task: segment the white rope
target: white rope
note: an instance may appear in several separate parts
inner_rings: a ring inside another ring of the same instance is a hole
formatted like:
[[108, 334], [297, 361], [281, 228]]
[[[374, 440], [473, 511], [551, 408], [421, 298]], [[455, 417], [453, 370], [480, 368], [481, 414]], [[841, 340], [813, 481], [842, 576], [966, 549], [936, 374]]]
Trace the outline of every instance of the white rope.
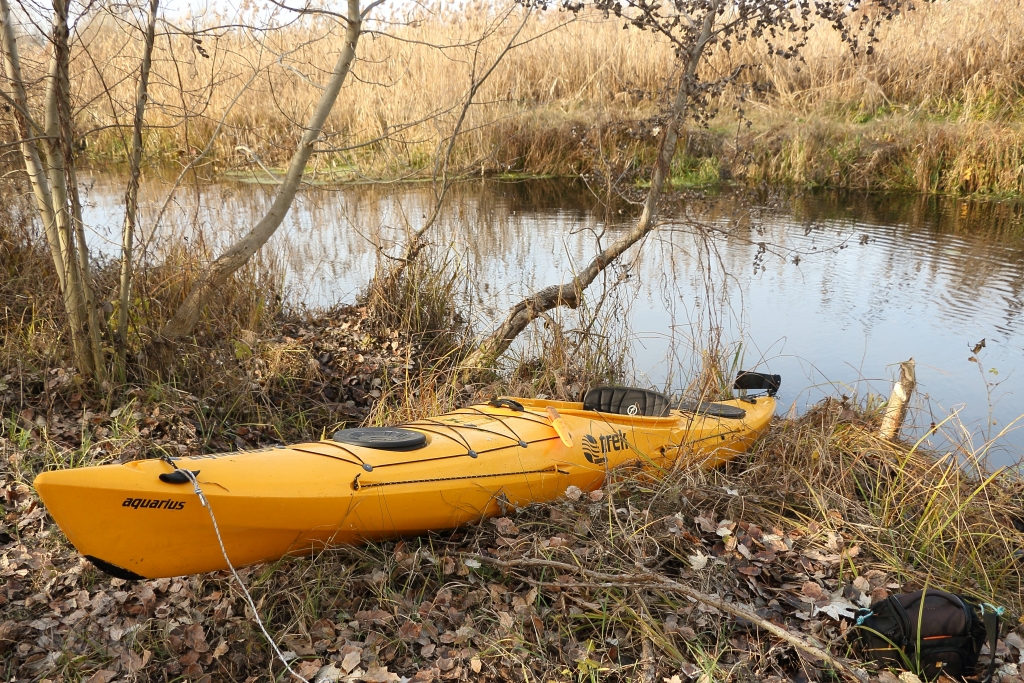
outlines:
[[212, 507], [208, 502], [200, 487], [195, 475], [192, 471], [186, 468], [177, 470], [185, 473], [193, 485], [194, 490], [202, 505], [208, 510], [222, 555], [235, 580], [241, 589], [257, 623], [266, 640], [270, 644], [278, 658], [290, 674], [303, 683], [311, 682], [297, 673], [292, 669], [275, 642], [266, 629], [260, 617], [256, 606], [244, 583], [236, 571], [227, 554]]

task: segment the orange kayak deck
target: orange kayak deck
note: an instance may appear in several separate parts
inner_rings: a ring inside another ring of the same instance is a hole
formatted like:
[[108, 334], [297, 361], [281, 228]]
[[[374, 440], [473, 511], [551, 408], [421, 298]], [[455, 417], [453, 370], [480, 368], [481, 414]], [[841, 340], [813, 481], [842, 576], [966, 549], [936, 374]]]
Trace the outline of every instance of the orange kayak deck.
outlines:
[[716, 405], [733, 406], [731, 418], [671, 410], [665, 418], [588, 411], [579, 403], [515, 399], [523, 409], [483, 404], [400, 426], [423, 436], [419, 447], [398, 451], [328, 440], [259, 450], [48, 471], [37, 476], [34, 484], [47, 509], [73, 545], [100, 568], [121, 578], [157, 578], [227, 569], [208, 511], [203, 508], [189, 480], [171, 484], [159, 478], [179, 468], [193, 471], [216, 517], [226, 552], [234, 566], [276, 560], [288, 554], [307, 553], [328, 547], [451, 528], [498, 514], [507, 509], [557, 499], [572, 485], [585, 491], [600, 488], [609, 469], [632, 462], [656, 466], [713, 467], [743, 453], [766, 430], [775, 411], [775, 398], [724, 401]]

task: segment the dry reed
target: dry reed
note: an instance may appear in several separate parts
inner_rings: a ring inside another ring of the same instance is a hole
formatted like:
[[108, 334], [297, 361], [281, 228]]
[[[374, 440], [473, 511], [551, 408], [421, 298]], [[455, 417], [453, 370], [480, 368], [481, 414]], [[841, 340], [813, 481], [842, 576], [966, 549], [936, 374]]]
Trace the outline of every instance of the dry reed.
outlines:
[[[718, 104], [727, 113], [741, 87], [747, 89], [746, 114], [756, 125], [752, 133], [738, 136], [733, 112], [713, 122], [718, 148], [711, 153], [726, 174], [745, 179], [949, 192], [1021, 192], [1020, 94], [1024, 77], [1024, 15], [1017, 1], [958, 0], [924, 4], [882, 26], [874, 53], [854, 58], [827, 27], [813, 29], [802, 61], [769, 57], [754, 43], [711, 55], [703, 70], [708, 78], [741, 64], [755, 64]], [[630, 124], [656, 115], [674, 67], [668, 44], [596, 14], [538, 13], [525, 27], [520, 46], [508, 54], [479, 93], [456, 149], [455, 168], [464, 173], [570, 173], [591, 171], [602, 155], [641, 159], [650, 152], [651, 137]], [[327, 153], [319, 156], [309, 171], [329, 180], [428, 174], [473, 78], [496, 58], [516, 26], [515, 15], [502, 21], [501, 6], [477, 3], [459, 11], [436, 6], [407, 21], [382, 22], [361, 44], [360, 60], [328, 123]], [[320, 93], [315, 85], [341, 39], [337, 27], [320, 18], [261, 33], [237, 29], [209, 30], [200, 47], [178, 34], [158, 40], [146, 143], [152, 155], [184, 162], [198, 154], [222, 119], [225, 127], [212, 147], [220, 168], [277, 162], [289, 154], [297, 128]], [[75, 98], [83, 107], [77, 123], [95, 157], [122, 157], [123, 139], [113, 124], [126, 122], [140, 43], [110, 17], [95, 19], [81, 28], [74, 63]], [[625, 121], [603, 145], [580, 144], [581, 135]], [[207, 25], [224, 21], [225, 17], [207, 17]]]

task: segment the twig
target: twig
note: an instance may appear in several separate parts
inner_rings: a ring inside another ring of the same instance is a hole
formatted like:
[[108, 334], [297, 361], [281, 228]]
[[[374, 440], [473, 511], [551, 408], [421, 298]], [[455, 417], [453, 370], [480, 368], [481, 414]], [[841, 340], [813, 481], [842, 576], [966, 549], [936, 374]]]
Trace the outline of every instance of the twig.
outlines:
[[657, 677], [657, 667], [653, 645], [650, 638], [646, 636], [642, 638], [641, 673], [641, 680], [645, 683], [656, 683]]
[[652, 588], [679, 593], [724, 612], [752, 623], [781, 639], [814, 659], [822, 661], [854, 681], [861, 680], [851, 665], [779, 626], [761, 617], [745, 606], [727, 602], [722, 598], [710, 595], [660, 574], [649, 572], [630, 574], [614, 574], [597, 571], [558, 561], [529, 558], [505, 561], [475, 553], [474, 558], [492, 565], [507, 569], [522, 567], [545, 567], [584, 575], [609, 587]]

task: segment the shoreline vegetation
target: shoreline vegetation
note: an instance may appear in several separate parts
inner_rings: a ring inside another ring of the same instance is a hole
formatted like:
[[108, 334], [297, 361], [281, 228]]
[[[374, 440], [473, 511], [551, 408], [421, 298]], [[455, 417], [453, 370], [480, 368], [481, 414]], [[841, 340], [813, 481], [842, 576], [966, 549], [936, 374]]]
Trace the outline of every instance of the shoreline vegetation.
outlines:
[[[710, 105], [718, 112], [706, 127], [692, 126], [672, 172], [675, 186], [711, 186], [721, 182], [1012, 197], [1024, 193], [1024, 19], [1015, 2], [960, 1], [922, 4], [881, 25], [873, 53], [854, 57], [830, 29], [812, 29], [800, 60], [763, 55], [753, 46], [713, 52], [702, 68], [705, 79], [754, 63]], [[624, 175], [641, 184], [654, 156], [665, 82], [671, 82], [673, 59], [668, 44], [647, 32], [624, 30], [618, 21], [586, 13], [539, 13], [523, 28], [522, 46], [507, 53], [477, 94], [453, 150], [452, 175]], [[312, 22], [269, 31], [259, 49], [242, 33], [211, 31], [193, 51], [173, 53], [160, 41], [155, 45], [152, 92], [145, 143], [146, 159], [183, 165], [193, 160], [219, 128], [204, 161], [215, 172], [259, 179], [286, 159], [294, 143], [293, 125], [315, 102], [322, 55], [336, 53], [343, 38], [330, 25]], [[482, 5], [466, 11], [437, 8], [395, 24], [363, 45], [360, 61], [325, 126], [327, 141], [308, 167], [309, 174], [332, 182], [430, 177], [475, 73], [505, 47], [513, 27], [500, 25]], [[126, 141], [117, 126], [126, 114], [108, 103], [132, 101], [130, 72], [140, 48], [100, 19], [83, 28], [82, 74], [71, 79], [77, 101], [93, 102], [79, 120], [86, 157], [96, 165], [125, 159]]]
[[[756, 625], [672, 591], [675, 581], [742, 607], [859, 670], [851, 610], [892, 593], [934, 586], [1005, 606], [1007, 628], [997, 650], [999, 683], [1023, 683], [1024, 477], [1019, 467], [989, 470], [986, 445], [963, 444], [953, 423], [940, 424], [960, 450], [931, 452], [923, 444], [877, 437], [884, 396], [829, 397], [802, 415], [781, 415], [750, 453], [712, 471], [615, 471], [599, 492], [567, 491], [563, 499], [448, 532], [332, 550], [239, 571], [272, 635], [300, 675], [316, 681], [639, 681], [653, 683], [840, 680], [839, 674]], [[431, 247], [395, 277], [376, 279], [355, 301], [324, 310], [293, 310], [283, 301], [281, 265], [262, 252], [231, 275], [167, 365], [153, 371], [140, 359], [123, 385], [94, 387], [74, 366], [57, 273], [20, 181], [8, 174], [0, 182], [0, 347], [0, 679], [62, 682], [288, 680], [229, 573], [134, 582], [111, 579], [78, 555], [49, 518], [30, 483], [44, 469], [256, 448], [319, 438], [342, 426], [394, 424], [502, 394], [574, 399], [590, 385], [631, 382], [628, 334], [617, 322], [615, 297], [551, 312], [489, 373], [467, 384], [456, 371], [477, 336], [462, 307], [467, 284], [443, 248]], [[767, 63], [724, 92], [709, 128], [691, 128], [671, 175], [676, 193], [728, 183], [1002, 196], [1024, 193], [1023, 16], [1017, 3], [964, 1], [925, 4], [883, 26], [874, 54], [854, 59], [830, 32], [812, 32], [802, 60], [714, 54], [704, 68], [725, 72], [746, 61]], [[641, 188], [654, 157], [661, 99], [673, 58], [665, 45], [599, 16], [550, 13], [525, 28], [530, 48], [511, 51], [473, 104], [452, 153], [452, 176], [574, 175]], [[342, 39], [315, 21], [265, 33], [260, 51], [226, 31], [211, 31], [185, 55], [157, 41], [145, 146], [152, 163], [189, 165], [203, 176], [269, 176], [294, 147], [294, 131], [318, 97], [319, 67]], [[510, 37], [479, 4], [465, 13], [435, 12], [361, 42], [360, 62], [327, 123], [327, 144], [341, 150], [316, 155], [308, 171], [333, 181], [430, 177], [470, 82], [470, 63], [489, 63]], [[129, 102], [140, 46], [97, 23], [81, 27], [94, 67], [71, 76], [75, 102], [84, 102], [81, 158], [106, 167], [126, 158], [111, 102]], [[160, 263], [139, 263], [128, 326], [135, 355], [166, 322], [213, 257], [206, 245], [167, 240]], [[738, 360], [706, 314], [680, 398], [725, 398]], [[97, 302], [117, 301], [118, 263], [95, 266]], [[861, 682], [893, 683], [890, 673], [869, 671]], [[46, 65], [28, 55], [26, 71]], [[208, 154], [200, 153], [222, 120]]]
[[[1006, 607], [1010, 629], [1022, 613], [1023, 480], [1017, 467], [991, 472], [984, 463], [988, 445], [936, 454], [915, 443], [882, 441], [877, 434], [885, 397], [829, 398], [801, 416], [780, 416], [750, 453], [715, 471], [616, 471], [603, 488], [591, 494], [570, 491], [556, 503], [532, 506], [450, 532], [333, 550], [240, 570], [269, 629], [300, 674], [312, 680], [415, 681], [748, 681], [835, 680], [829, 668], [755, 626], [670, 590], [673, 581], [712, 594], [788, 630], [790, 634], [859, 669], [849, 614], [857, 607], [888, 594], [930, 586], [960, 591]], [[458, 310], [459, 277], [449, 264], [427, 258], [386, 290], [369, 290], [355, 305], [308, 312], [287, 311], [273, 295], [273, 264], [257, 262], [236, 274], [167, 377], [138, 377], [118, 392], [95, 393], [69, 363], [45, 248], [29, 222], [4, 223], [3, 344], [0, 354], [0, 572], [6, 584], [0, 595], [0, 666], [6, 679], [111, 681], [128, 675], [140, 680], [281, 680], [286, 675], [252, 620], [239, 588], [228, 573], [128, 583], [103, 575], [75, 552], [52, 523], [30, 485], [43, 469], [265, 447], [321, 437], [344, 424], [392, 424], [503, 394], [572, 399], [593, 384], [630, 381], [624, 333], [592, 310], [554, 318], [485, 382], [466, 385], [452, 373], [473, 334]], [[712, 333], [697, 350], [686, 396], [724, 396], [734, 367]], [[194, 262], [184, 260], [141, 271], [139, 289], [154, 302], [153, 316], [170, 303]], [[999, 642], [999, 682], [1016, 683], [1024, 641], [1013, 631]], [[584, 320], [596, 321], [598, 334], [572, 336]], [[873, 671], [867, 681], [891, 682]]]
[[[864, 665], [855, 657], [850, 616], [856, 608], [890, 594], [930, 586], [957, 590], [1006, 607], [1010, 629], [1022, 611], [1020, 496], [1024, 486], [1017, 471], [986, 472], [981, 451], [964, 462], [879, 438], [880, 396], [857, 402], [830, 398], [800, 417], [780, 418], [750, 453], [718, 470], [616, 471], [603, 488], [590, 494], [569, 490], [561, 500], [518, 510], [450, 532], [337, 549], [240, 570], [265, 620], [295, 669], [310, 680], [525, 681], [669, 680], [776, 681], [833, 679], [829, 668], [742, 620], [671, 591], [676, 581], [747, 609], [857, 669]], [[366, 309], [346, 309], [327, 322], [284, 323], [279, 337], [251, 339], [230, 365], [255, 396], [275, 398], [273, 382], [288, 374], [272, 364], [289, 355], [294, 385], [280, 392], [299, 404], [320, 405], [323, 415], [307, 409], [283, 427], [279, 407], [263, 406], [263, 420], [242, 417], [230, 400], [194, 396], [175, 387], [139, 386], [111, 403], [81, 396], [70, 368], [5, 374], [5, 421], [0, 443], [4, 515], [0, 547], [6, 584], [0, 633], [0, 664], [9, 680], [109, 680], [126, 675], [142, 680], [211, 680], [274, 679], [286, 675], [257, 629], [229, 572], [134, 583], [109, 578], [76, 554], [46, 515], [29, 483], [44, 468], [268, 446], [319, 431], [339, 418], [385, 424], [491, 395], [498, 387], [457, 387], [438, 379], [387, 385], [405, 372], [405, 335], [367, 335]], [[998, 681], [1014, 683], [1024, 642], [1012, 632], [1000, 641]], [[374, 339], [355, 356], [339, 350], [362, 343]], [[518, 373], [536, 379], [539, 362]]]

